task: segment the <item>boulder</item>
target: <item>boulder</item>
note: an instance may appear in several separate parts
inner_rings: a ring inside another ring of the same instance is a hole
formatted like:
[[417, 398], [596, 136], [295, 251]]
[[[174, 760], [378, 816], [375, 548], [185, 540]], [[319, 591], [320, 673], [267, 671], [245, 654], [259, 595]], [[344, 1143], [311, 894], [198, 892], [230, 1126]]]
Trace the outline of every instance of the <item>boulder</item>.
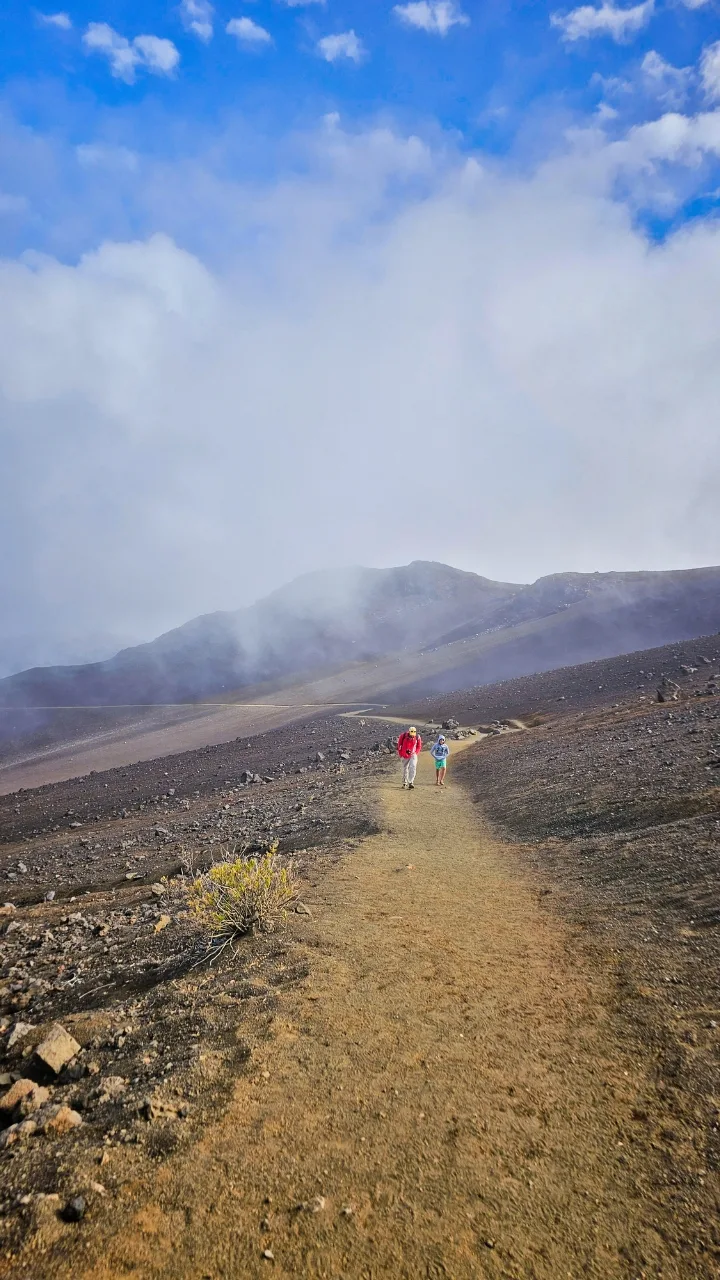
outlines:
[[58, 1074], [67, 1063], [79, 1052], [81, 1047], [74, 1039], [59, 1023], [55, 1023], [51, 1027], [47, 1035], [37, 1047], [35, 1052], [37, 1059], [50, 1069], [54, 1074]]
[[453, 730], [459, 728], [459, 721], [453, 718], [449, 718], [443, 722], [441, 727], [445, 730]]
[[39, 1131], [51, 1137], [61, 1137], [73, 1129], [82, 1125], [83, 1121], [79, 1114], [66, 1105], [51, 1105], [44, 1108], [35, 1115], [35, 1122]]
[[21, 1078], [14, 1083], [0, 1099], [0, 1113], [5, 1117], [15, 1114], [16, 1117], [26, 1118], [49, 1101], [49, 1091], [29, 1079]]

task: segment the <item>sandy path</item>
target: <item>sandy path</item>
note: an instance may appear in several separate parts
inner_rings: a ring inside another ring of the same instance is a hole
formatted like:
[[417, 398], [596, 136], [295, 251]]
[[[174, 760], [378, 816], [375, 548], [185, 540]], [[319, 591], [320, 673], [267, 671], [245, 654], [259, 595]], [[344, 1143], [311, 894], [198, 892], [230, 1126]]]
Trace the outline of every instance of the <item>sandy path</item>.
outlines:
[[293, 960], [310, 957], [311, 976], [285, 994], [267, 1038], [256, 1043], [250, 1073], [238, 1080], [232, 1107], [192, 1150], [171, 1158], [153, 1177], [126, 1188], [127, 1225], [112, 1237], [97, 1223], [80, 1258], [53, 1261], [52, 1277], [242, 1280], [254, 1276], [357, 1278], [386, 1277], [520, 1277], [537, 1280], [678, 1275], [652, 1225], [654, 1212], [623, 1131], [641, 1083], [612, 1041], [603, 1011], [606, 980], [587, 972], [570, 931], [548, 913], [513, 864], [512, 855], [481, 832], [476, 811], [460, 788], [434, 789], [430, 758], [423, 756], [413, 794], [387, 782], [383, 797], [389, 831], [369, 839], [324, 879], [311, 922], [294, 924]]

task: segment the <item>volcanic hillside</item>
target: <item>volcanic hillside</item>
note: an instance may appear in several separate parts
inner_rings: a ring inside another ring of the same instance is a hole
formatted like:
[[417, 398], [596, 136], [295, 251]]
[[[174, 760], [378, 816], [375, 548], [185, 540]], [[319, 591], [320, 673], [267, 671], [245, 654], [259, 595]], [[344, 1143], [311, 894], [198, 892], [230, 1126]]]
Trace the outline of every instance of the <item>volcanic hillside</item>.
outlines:
[[[720, 568], [657, 573], [557, 574], [524, 586], [496, 582], [440, 564], [417, 562], [402, 568], [383, 570], [357, 569], [308, 575], [243, 611], [202, 616], [148, 644], [124, 650], [109, 661], [74, 667], [38, 668], [0, 680], [0, 707], [179, 703], [241, 690], [264, 681], [268, 687], [295, 682], [300, 675], [326, 676], [349, 669], [351, 678], [343, 683], [366, 699], [404, 683], [403, 696], [455, 689], [694, 637], [720, 630]], [[398, 655], [402, 661], [384, 671], [373, 664]], [[371, 662], [368, 673], [357, 665]]]

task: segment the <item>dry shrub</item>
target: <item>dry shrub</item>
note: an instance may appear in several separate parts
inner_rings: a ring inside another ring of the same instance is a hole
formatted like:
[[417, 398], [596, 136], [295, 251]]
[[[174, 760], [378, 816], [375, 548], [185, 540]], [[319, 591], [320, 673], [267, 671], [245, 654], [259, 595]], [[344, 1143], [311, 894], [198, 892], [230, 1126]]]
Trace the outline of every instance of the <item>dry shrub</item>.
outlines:
[[297, 887], [291, 866], [281, 864], [275, 843], [263, 856], [248, 858], [239, 857], [220, 861], [194, 879], [188, 892], [188, 907], [191, 915], [212, 937], [229, 939], [249, 932], [255, 928], [265, 931], [275, 928], [297, 896]]

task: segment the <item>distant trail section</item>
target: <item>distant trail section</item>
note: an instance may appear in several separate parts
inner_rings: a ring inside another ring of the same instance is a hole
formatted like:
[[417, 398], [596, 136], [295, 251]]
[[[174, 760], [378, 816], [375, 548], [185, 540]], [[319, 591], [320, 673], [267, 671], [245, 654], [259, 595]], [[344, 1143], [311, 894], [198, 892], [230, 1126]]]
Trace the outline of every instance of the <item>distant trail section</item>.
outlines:
[[115, 1220], [82, 1235], [82, 1247], [52, 1258], [54, 1280], [119, 1280], [130, 1275], [149, 1280], [251, 1277], [435, 1278], [636, 1280], [639, 1276], [688, 1277], [669, 1194], [656, 1198], [651, 1144], [629, 1136], [648, 1066], [627, 1054], [612, 1037], [610, 964], [592, 966], [571, 926], [552, 916], [508, 849], [482, 829], [468, 794], [457, 786], [435, 789], [431, 759], [421, 757], [416, 791], [403, 792], [396, 777], [381, 786], [387, 831], [367, 839], [324, 878], [309, 904], [313, 918], [293, 924], [286, 963], [310, 974], [284, 993], [277, 1015], [253, 1049], [250, 1069], [238, 1079], [231, 1109], [191, 1148], [123, 1188]]

